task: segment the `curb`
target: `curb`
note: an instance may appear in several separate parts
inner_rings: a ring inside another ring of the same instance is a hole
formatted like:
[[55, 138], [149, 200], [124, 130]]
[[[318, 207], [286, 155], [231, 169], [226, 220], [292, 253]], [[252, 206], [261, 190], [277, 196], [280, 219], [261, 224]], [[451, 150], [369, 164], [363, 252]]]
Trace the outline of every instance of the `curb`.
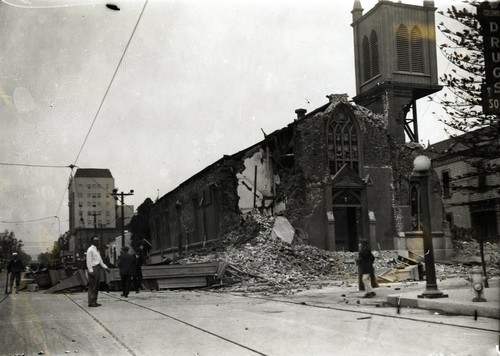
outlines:
[[448, 298], [438, 299], [429, 299], [419, 298], [416, 296], [389, 295], [386, 302], [394, 306], [409, 307], [423, 309], [440, 311], [448, 314], [459, 315], [477, 316], [498, 319], [500, 319], [500, 307], [491, 305], [492, 303], [485, 303], [477, 302], [463, 303], [444, 300]]

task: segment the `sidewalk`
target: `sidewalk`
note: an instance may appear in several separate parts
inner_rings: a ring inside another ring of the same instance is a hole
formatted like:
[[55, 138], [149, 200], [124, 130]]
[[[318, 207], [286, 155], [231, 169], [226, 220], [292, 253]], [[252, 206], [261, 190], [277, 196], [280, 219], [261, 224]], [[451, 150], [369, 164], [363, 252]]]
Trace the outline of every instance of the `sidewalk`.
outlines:
[[500, 320], [500, 279], [496, 277], [489, 280], [489, 288], [484, 288], [484, 296], [487, 302], [473, 302], [474, 295], [471, 282], [459, 277], [442, 280], [438, 280], [438, 290], [449, 296], [445, 298], [427, 299], [418, 298], [426, 288], [426, 281], [399, 282], [384, 284], [375, 289], [376, 296], [372, 298], [362, 298], [365, 292], [359, 291], [357, 283], [344, 283], [340, 281], [318, 281], [312, 284], [311, 288], [300, 291], [291, 295], [277, 298], [297, 302], [334, 307], [350, 308], [366, 311], [378, 309], [381, 313], [383, 308], [388, 306], [423, 310], [434, 311], [444, 315], [473, 316]]
[[418, 298], [425, 290], [425, 282], [418, 282], [418, 288], [412, 288], [401, 293], [397, 294], [392, 294], [387, 296], [387, 303], [396, 306], [417, 308], [431, 310], [435, 310], [454, 315], [468, 315], [500, 319], [500, 295], [499, 278], [489, 280], [489, 288], [484, 288], [484, 298], [488, 301], [484, 302], [472, 302], [475, 295], [470, 282], [462, 278], [454, 278], [442, 281], [438, 281], [438, 290], [449, 296], [445, 298], [438, 298], [432, 299]]

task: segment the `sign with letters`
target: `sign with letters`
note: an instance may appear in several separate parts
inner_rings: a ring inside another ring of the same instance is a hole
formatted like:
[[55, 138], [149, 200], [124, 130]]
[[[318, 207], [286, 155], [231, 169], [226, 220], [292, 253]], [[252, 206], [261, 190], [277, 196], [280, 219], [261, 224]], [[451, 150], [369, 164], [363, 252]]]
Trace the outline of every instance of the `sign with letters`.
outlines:
[[482, 88], [482, 93], [483, 113], [486, 115], [500, 115], [500, 9], [499, 2], [490, 2], [486, 1], [481, 3], [477, 10], [477, 18], [481, 25], [482, 29], [484, 47], [485, 67], [485, 81]]

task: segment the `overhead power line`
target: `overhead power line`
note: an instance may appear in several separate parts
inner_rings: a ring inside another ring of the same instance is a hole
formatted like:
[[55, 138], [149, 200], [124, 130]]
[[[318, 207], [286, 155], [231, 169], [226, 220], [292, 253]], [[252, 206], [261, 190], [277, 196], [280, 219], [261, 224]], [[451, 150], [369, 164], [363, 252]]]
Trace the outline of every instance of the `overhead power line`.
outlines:
[[49, 219], [54, 219], [57, 217], [55, 216], [51, 216], [42, 218], [37, 219], [25, 220], [10, 221], [6, 221], [0, 220], [0, 223], [8, 224], [12, 224], [27, 223], [37, 222]]
[[148, 0], [146, 0], [137, 21], [130, 37], [123, 52], [118, 64], [114, 72], [110, 82], [106, 90], [96, 113], [94, 117], [90, 127], [87, 133], [80, 149], [74, 162], [75, 165], [81, 154], [90, 134], [105, 101], [112, 85], [120, 67], [126, 53], [133, 38], [146, 7]]
[[47, 168], [70, 168], [72, 169], [76, 167], [78, 168], [78, 167], [71, 164], [69, 165], [50, 165], [32, 164], [16, 163], [12, 163], [0, 162], [0, 165], [7, 166], [15, 166], [28, 167]]

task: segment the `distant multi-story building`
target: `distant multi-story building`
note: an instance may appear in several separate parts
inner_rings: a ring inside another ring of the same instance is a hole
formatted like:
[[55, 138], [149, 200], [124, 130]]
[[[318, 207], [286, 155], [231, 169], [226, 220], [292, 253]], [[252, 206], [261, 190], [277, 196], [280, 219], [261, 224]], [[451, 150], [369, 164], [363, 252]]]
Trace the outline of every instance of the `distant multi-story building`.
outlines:
[[72, 231], [76, 228], [88, 228], [103, 227], [112, 228], [116, 227], [116, 203], [111, 193], [115, 187], [114, 179], [109, 169], [79, 168], [76, 172], [69, 185], [70, 231]]
[[117, 204], [112, 194], [115, 185], [115, 181], [109, 169], [87, 168], [79, 168], [70, 182], [68, 187], [69, 211], [69, 226], [70, 230], [69, 243], [69, 249], [74, 253], [77, 258], [82, 256], [89, 244], [90, 238], [95, 235], [101, 238], [102, 249], [109, 239], [118, 236], [121, 232], [121, 225], [117, 221]]
[[500, 163], [500, 153], [498, 149], [500, 144], [498, 126], [491, 126], [433, 144], [428, 150], [432, 152], [433, 160], [433, 167], [441, 182], [443, 204], [445, 212], [445, 219], [453, 226], [472, 229], [478, 238], [493, 240], [500, 238], [500, 193], [498, 188], [500, 184], [500, 177], [495, 169]]

